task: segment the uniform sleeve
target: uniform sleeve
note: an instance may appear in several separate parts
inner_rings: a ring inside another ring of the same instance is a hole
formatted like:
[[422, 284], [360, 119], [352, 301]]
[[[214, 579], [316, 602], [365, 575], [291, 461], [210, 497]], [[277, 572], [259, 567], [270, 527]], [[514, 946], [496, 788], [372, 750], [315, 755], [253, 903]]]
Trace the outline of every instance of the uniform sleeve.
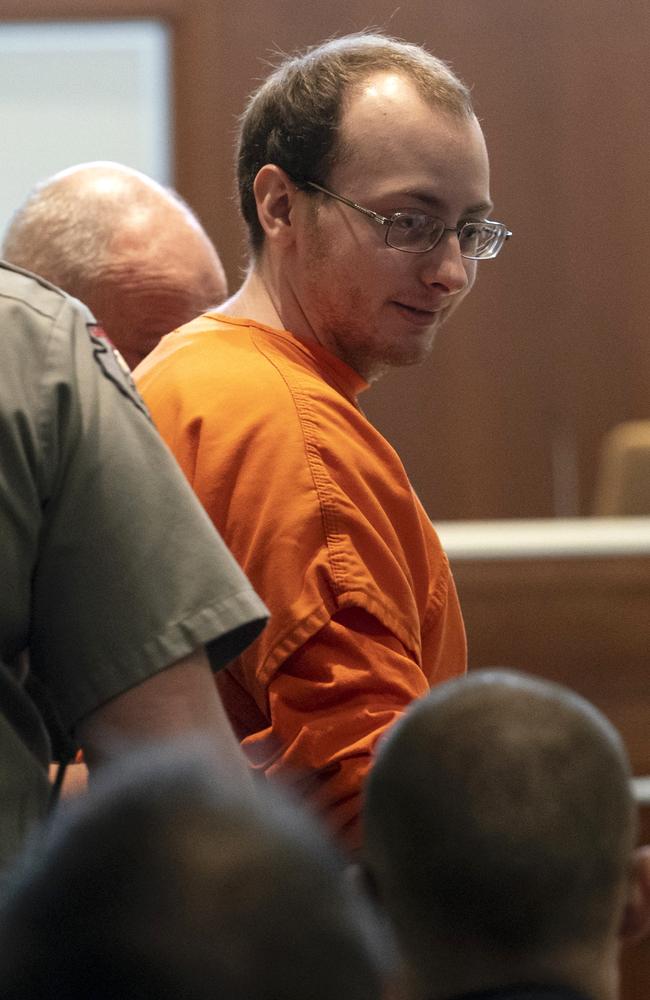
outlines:
[[31, 667], [52, 693], [64, 724], [70, 726], [93, 709], [205, 643], [215, 667], [223, 666], [246, 646], [262, 629], [268, 613], [208, 519], [153, 425], [130, 380], [120, 372], [106, 344], [90, 337], [83, 316], [68, 302], [58, 318], [48, 344], [38, 420], [44, 474], [41, 486], [43, 515], [42, 540], [33, 579], [30, 647]]
[[[426, 678], [397, 638], [368, 613], [360, 608], [349, 608], [336, 614], [333, 619], [284, 662], [269, 686], [268, 695], [274, 738], [284, 749], [267, 771], [297, 784], [301, 795], [308, 799], [351, 851], [361, 847], [361, 791], [378, 740], [412, 700], [425, 694], [428, 689]], [[256, 742], [255, 751], [274, 755], [270, 740], [265, 747]]]

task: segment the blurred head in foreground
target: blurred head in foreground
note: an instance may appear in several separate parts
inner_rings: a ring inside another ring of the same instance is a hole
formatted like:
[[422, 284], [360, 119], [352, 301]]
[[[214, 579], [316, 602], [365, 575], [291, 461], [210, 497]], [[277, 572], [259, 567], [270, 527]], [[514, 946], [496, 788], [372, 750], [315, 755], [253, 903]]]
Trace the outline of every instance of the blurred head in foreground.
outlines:
[[219, 1000], [374, 1000], [380, 991], [373, 933], [361, 903], [348, 892], [338, 857], [310, 821], [293, 807], [262, 789], [254, 800], [227, 789], [215, 774], [215, 768], [192, 753], [161, 753], [140, 758], [126, 775], [108, 774], [88, 796], [68, 802], [15, 875], [0, 917], [0, 994], [4, 998], [102, 998]]

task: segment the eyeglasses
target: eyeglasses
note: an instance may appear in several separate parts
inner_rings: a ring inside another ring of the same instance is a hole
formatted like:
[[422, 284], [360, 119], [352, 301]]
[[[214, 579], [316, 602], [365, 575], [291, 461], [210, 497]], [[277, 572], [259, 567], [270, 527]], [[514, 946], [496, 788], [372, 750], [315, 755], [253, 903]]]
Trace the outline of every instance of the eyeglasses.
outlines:
[[306, 181], [303, 186], [312, 188], [358, 211], [386, 228], [385, 241], [387, 246], [408, 253], [424, 253], [434, 248], [443, 237], [445, 232], [455, 232], [459, 242], [461, 256], [476, 260], [495, 258], [504, 244], [512, 235], [504, 224], [489, 220], [467, 221], [454, 228], [445, 226], [443, 221], [423, 213], [411, 212], [396, 212], [387, 218], [327, 189], [314, 182]]

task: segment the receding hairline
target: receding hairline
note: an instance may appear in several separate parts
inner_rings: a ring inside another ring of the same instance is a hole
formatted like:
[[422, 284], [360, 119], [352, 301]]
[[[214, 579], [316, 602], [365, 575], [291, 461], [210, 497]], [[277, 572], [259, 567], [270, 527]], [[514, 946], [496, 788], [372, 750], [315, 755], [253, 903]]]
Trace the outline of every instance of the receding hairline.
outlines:
[[254, 261], [264, 247], [265, 237], [259, 218], [254, 193], [254, 181], [260, 169], [269, 163], [284, 169], [297, 182], [315, 181], [325, 185], [335, 160], [347, 155], [348, 149], [340, 140], [338, 130], [346, 101], [358, 85], [370, 76], [385, 71], [407, 78], [431, 108], [468, 120], [474, 115], [470, 90], [447, 63], [420, 45], [398, 39], [376, 30], [366, 30], [332, 38], [292, 53], [276, 52], [274, 62], [270, 61], [268, 74], [251, 93], [239, 121], [236, 159], [240, 209], [247, 226], [251, 254]]
[[411, 73], [394, 68], [374, 69], [350, 81], [343, 91], [339, 108], [336, 136], [332, 146], [332, 156], [337, 165], [349, 159], [354, 153], [355, 135], [345, 135], [346, 117], [353, 107], [355, 101], [363, 96], [363, 92], [373, 81], [385, 78], [396, 77], [412, 86], [414, 92], [433, 115], [450, 123], [476, 123], [480, 129], [480, 123], [471, 104], [441, 101], [431, 96]]
[[293, 53], [277, 52], [277, 63], [270, 63], [270, 72], [251, 95], [249, 105], [269, 84], [286, 82], [286, 77], [302, 75], [306, 79], [311, 68], [311, 75], [320, 68], [337, 66], [344, 92], [376, 73], [391, 72], [410, 77], [426, 99], [431, 100], [437, 107], [447, 102], [450, 110], [454, 108], [461, 114], [469, 116], [474, 113], [470, 89], [455, 72], [450, 63], [428, 51], [424, 46], [372, 30], [364, 30], [340, 36], [332, 36], [324, 41]]

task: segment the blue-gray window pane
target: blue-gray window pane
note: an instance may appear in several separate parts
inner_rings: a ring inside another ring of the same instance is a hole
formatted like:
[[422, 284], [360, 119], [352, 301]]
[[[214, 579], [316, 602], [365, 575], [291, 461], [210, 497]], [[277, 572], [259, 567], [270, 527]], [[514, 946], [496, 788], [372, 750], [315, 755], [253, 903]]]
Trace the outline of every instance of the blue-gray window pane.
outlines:
[[4, 150], [0, 163], [0, 236], [9, 217], [34, 183], [74, 163], [100, 159], [118, 160], [143, 171], [163, 183], [173, 183], [171, 172], [171, 146], [170, 40], [167, 26], [154, 20], [115, 22], [42, 22], [0, 24], [0, 129]]

